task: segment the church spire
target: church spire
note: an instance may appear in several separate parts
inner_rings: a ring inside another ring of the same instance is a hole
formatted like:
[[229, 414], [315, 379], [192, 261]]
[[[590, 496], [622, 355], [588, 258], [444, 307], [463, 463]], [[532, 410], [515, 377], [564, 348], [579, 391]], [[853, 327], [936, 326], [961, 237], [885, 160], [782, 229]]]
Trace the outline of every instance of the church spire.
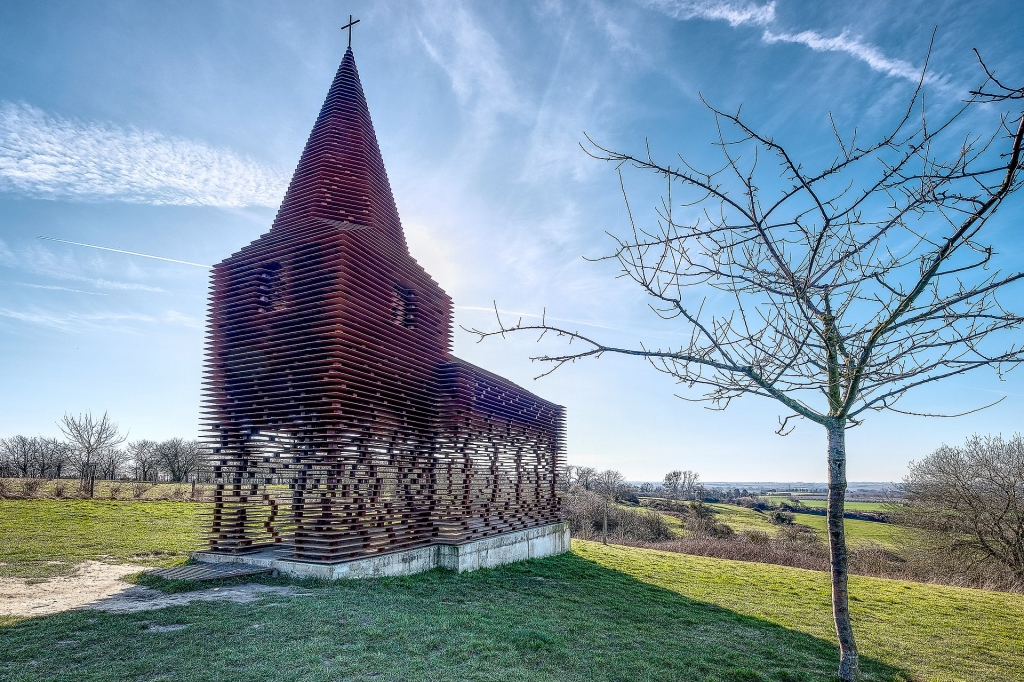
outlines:
[[390, 239], [405, 247], [404, 236], [351, 49], [346, 52], [313, 128], [273, 225], [273, 229], [286, 229], [329, 226], [344, 228], [354, 225], [378, 229]]

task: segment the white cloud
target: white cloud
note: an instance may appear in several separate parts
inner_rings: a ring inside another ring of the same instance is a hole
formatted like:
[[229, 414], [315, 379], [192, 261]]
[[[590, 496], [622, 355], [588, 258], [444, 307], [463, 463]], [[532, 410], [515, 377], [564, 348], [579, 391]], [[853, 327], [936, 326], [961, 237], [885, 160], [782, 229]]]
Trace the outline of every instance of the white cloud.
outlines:
[[[894, 77], [902, 78], [917, 82], [921, 76], [921, 68], [903, 60], [886, 57], [878, 47], [851, 37], [847, 30], [837, 36], [828, 38], [815, 31], [809, 30], [796, 33], [775, 33], [766, 29], [762, 39], [769, 44], [781, 42], [805, 45], [816, 52], [840, 52], [848, 54], [865, 63], [872, 69]], [[926, 78], [926, 82], [938, 82], [943, 79], [930, 75]]]
[[38, 289], [49, 290], [62, 291], [85, 294], [96, 295], [108, 295], [101, 292], [93, 292], [65, 287], [49, 285], [43, 285], [20, 282], [15, 282], [14, 284], [21, 286]]
[[202, 320], [193, 316], [173, 310], [167, 310], [163, 317], [163, 321], [170, 324], [182, 326], [190, 328], [199, 329], [204, 325]]
[[470, 149], [477, 148], [494, 133], [500, 116], [523, 117], [528, 110], [513, 81], [510, 71], [506, 68], [499, 44], [461, 4], [447, 3], [445, 11], [438, 11], [432, 4], [426, 13], [419, 36], [430, 58], [444, 70], [450, 79], [453, 90], [460, 103], [469, 113], [472, 119]]
[[775, 1], [766, 4], [725, 2], [716, 0], [642, 0], [644, 5], [658, 10], [678, 20], [702, 19], [709, 20], [724, 20], [734, 27], [742, 25], [766, 25], [775, 20]]
[[84, 264], [70, 254], [58, 255], [39, 244], [33, 244], [15, 254], [0, 240], [0, 265], [22, 269], [33, 274], [60, 280], [86, 283], [100, 289], [119, 291], [138, 291], [161, 292], [162, 288], [136, 282], [112, 280], [92, 273], [104, 274], [109, 271], [106, 261], [96, 258]]
[[162, 288], [138, 283], [114, 281], [101, 278], [93, 278], [67, 274], [62, 277], [71, 280], [85, 282], [102, 289], [122, 291], [137, 291], [160, 292], [164, 291]]
[[15, 265], [16, 259], [14, 254], [4, 241], [0, 238], [0, 264], [11, 266]]
[[67, 198], [81, 200], [117, 200], [135, 203], [237, 207], [253, 205], [275, 206], [281, 201], [288, 179], [283, 173], [227, 150], [217, 149], [200, 142], [104, 123], [81, 122], [47, 114], [34, 106], [4, 102], [0, 106], [0, 189], [47, 198]]
[[[842, 52], [865, 63], [872, 69], [890, 76], [915, 81], [920, 79], [922, 69], [904, 60], [887, 57], [877, 46], [851, 37], [849, 32], [845, 31], [834, 37], [827, 37], [814, 30], [795, 32], [776, 32], [766, 27], [761, 39], [767, 44], [784, 43], [801, 44], [817, 52]], [[702, 19], [727, 21], [732, 27], [745, 26], [767, 26], [775, 22], [775, 1], [764, 4], [723, 2], [715, 0], [639, 0], [642, 4], [662, 12], [678, 20]], [[942, 85], [946, 82], [945, 77], [929, 74], [926, 78], [926, 82]]]
[[59, 313], [33, 308], [29, 310], [17, 310], [6, 308], [0, 308], [0, 318], [6, 318], [50, 328], [65, 330], [105, 328], [132, 323], [143, 323], [150, 324], [157, 323], [194, 328], [201, 328], [201, 321], [191, 316], [170, 309], [160, 317], [144, 314], [103, 311], [86, 313], [74, 312]]
[[14, 310], [0, 307], [0, 316], [20, 321], [47, 327], [62, 329], [68, 329], [78, 326], [88, 326], [92, 327], [108, 323], [135, 322], [154, 322], [158, 319], [148, 315], [129, 313], [81, 313], [71, 312], [62, 314], [37, 309], [27, 310]]

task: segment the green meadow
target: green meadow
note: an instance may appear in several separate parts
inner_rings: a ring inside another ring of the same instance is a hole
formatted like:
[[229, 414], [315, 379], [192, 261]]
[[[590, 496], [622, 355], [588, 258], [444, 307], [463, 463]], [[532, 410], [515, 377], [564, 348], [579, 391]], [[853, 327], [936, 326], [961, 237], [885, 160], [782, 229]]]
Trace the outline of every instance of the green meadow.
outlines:
[[[765, 496], [764, 499], [772, 504], [778, 504], [784, 502], [792, 503], [798, 501], [807, 507], [824, 509], [827, 508], [827, 501], [815, 499], [806, 499], [798, 496], [794, 497], [782, 496]], [[885, 511], [887, 504], [879, 502], [853, 501], [847, 500], [844, 505], [846, 510], [851, 511]]]
[[201, 514], [209, 508], [204, 504], [161, 501], [59, 500], [30, 499], [26, 500], [0, 500], [0, 577], [16, 577], [39, 580], [73, 571], [75, 564], [87, 559], [114, 562], [130, 561], [147, 565], [171, 565], [185, 561], [189, 552], [201, 548]]
[[[465, 574], [437, 571], [406, 578], [324, 583], [292, 582], [304, 596], [270, 596], [248, 604], [204, 602], [118, 616], [85, 609], [37, 618], [0, 620], [0, 680], [274, 680], [506, 680], [807, 682], [832, 679], [837, 655], [831, 623], [827, 573], [577, 541], [571, 554]], [[866, 680], [910, 681], [951, 680], [1024, 680], [1024, 596], [855, 576], [851, 580], [853, 614]], [[29, 567], [48, 561], [77, 562], [85, 558], [162, 564], [180, 562], [199, 541], [201, 505], [179, 503], [28, 500], [0, 502], [0, 561], [9, 572], [34, 575]], [[757, 516], [724, 518], [721, 522], [759, 524]]]

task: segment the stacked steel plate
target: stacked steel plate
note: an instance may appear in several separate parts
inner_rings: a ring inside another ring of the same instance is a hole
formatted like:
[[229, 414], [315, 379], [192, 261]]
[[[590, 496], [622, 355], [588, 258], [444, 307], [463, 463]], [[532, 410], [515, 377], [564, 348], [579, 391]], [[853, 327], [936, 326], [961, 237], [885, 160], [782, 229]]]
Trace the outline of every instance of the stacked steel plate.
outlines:
[[342, 61], [271, 230], [214, 268], [208, 318], [204, 411], [216, 487], [208, 541], [214, 551], [244, 551], [279, 543], [292, 548], [296, 558], [313, 561], [339, 561], [442, 542], [457, 542], [557, 521], [556, 477], [564, 447], [564, 409], [450, 355], [451, 299], [410, 256], [350, 49]]

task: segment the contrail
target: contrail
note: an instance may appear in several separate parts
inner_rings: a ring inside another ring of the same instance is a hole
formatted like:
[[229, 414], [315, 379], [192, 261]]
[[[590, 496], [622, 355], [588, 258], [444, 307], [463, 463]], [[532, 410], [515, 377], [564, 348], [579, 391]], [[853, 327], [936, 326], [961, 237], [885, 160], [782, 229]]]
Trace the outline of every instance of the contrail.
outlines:
[[213, 267], [208, 265], [153, 255], [89, 244], [42, 236], [38, 236], [39, 239], [47, 240], [97, 249], [136, 256], [199, 267], [209, 269]]

